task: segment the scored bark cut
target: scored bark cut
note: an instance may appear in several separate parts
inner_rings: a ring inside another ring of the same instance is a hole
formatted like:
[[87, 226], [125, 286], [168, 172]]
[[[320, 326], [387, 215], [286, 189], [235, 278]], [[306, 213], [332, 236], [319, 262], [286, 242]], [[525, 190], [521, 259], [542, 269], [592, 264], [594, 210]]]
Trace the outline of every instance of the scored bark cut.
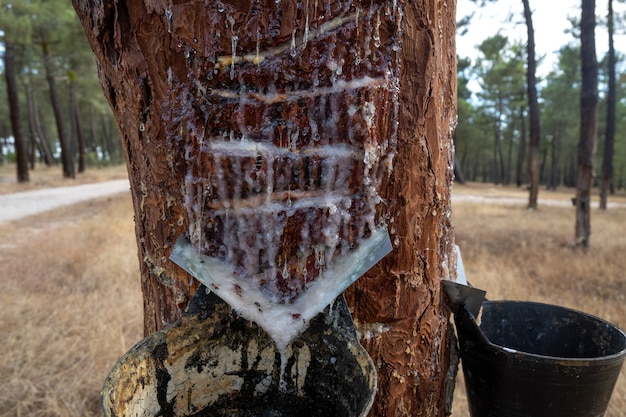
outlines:
[[[165, 108], [172, 140], [184, 143], [187, 168], [185, 191], [190, 240], [201, 254], [224, 261], [245, 284], [230, 283], [238, 293], [252, 284], [276, 304], [291, 304], [332, 265], [358, 248], [362, 240], [370, 238], [385, 220], [380, 214], [379, 186], [392, 167], [396, 141], [399, 37], [401, 12], [393, 2], [300, 3], [295, 11], [286, 3], [272, 0], [254, 3], [229, 1], [206, 4], [193, 17], [211, 23], [203, 41], [183, 39], [176, 45], [186, 57], [189, 71], [185, 81], [170, 79], [172, 95]], [[190, 18], [173, 6], [167, 14], [172, 20], [172, 34], [176, 34], [176, 23]], [[259, 12], [266, 18], [262, 22], [255, 18]]]

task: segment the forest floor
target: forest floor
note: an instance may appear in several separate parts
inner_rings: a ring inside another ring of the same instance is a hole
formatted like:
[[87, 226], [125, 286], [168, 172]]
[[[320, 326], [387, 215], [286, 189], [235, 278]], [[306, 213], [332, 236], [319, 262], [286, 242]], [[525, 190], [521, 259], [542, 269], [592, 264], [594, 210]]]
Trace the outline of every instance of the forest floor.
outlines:
[[46, 189], [57, 187], [66, 187], [126, 179], [128, 178], [126, 167], [125, 165], [121, 165], [97, 167], [88, 167], [84, 173], [76, 174], [76, 178], [72, 179], [67, 178], [63, 178], [61, 165], [57, 165], [48, 167], [42, 164], [37, 164], [34, 170], [29, 171], [30, 181], [25, 183], [17, 183], [16, 178], [16, 164], [0, 164], [0, 195], [19, 192]]
[[[486, 290], [489, 300], [515, 300], [547, 303], [571, 308], [598, 316], [626, 330], [626, 261], [624, 257], [626, 250], [626, 195], [623, 190], [609, 197], [609, 209], [604, 211], [593, 208], [591, 214], [591, 245], [585, 252], [574, 245], [575, 209], [570, 199], [575, 196], [575, 190], [563, 188], [556, 191], [539, 190], [539, 210], [531, 211], [527, 210], [528, 192], [517, 188], [472, 183], [467, 185], [455, 185], [453, 189], [452, 217], [455, 228], [455, 239], [461, 250], [467, 279], [476, 287]], [[605, 417], [623, 417], [626, 413], [626, 368], [623, 367]], [[467, 398], [461, 371], [458, 372], [453, 417], [468, 417]], [[598, 190], [594, 188], [592, 208], [597, 206]]]
[[[29, 416], [100, 416], [99, 392], [106, 375], [118, 358], [143, 337], [140, 281], [130, 193], [122, 192], [0, 223], [0, 276], [3, 280], [3, 290], [0, 294], [0, 333], [4, 352], [0, 357], [0, 417]], [[515, 188], [472, 183], [454, 186], [452, 207], [456, 241], [461, 248], [467, 277], [477, 287], [486, 289], [491, 300], [512, 299], [543, 302], [566, 306], [591, 313], [626, 329], [626, 283], [624, 253], [626, 246], [626, 197], [623, 193], [609, 198], [612, 206], [606, 211], [593, 210], [591, 246], [585, 253], [574, 246], [574, 207], [570, 204], [575, 190], [540, 191], [539, 211], [527, 211], [525, 203], [528, 192]], [[14, 184], [15, 168], [0, 167], [0, 206], [3, 194], [25, 190], [122, 179], [126, 178], [125, 166], [93, 169], [73, 180], [61, 179], [60, 167], [32, 171], [30, 184]], [[622, 369], [606, 417], [621, 417], [626, 409], [626, 369]], [[462, 378], [459, 373], [453, 417], [468, 417], [466, 398]]]

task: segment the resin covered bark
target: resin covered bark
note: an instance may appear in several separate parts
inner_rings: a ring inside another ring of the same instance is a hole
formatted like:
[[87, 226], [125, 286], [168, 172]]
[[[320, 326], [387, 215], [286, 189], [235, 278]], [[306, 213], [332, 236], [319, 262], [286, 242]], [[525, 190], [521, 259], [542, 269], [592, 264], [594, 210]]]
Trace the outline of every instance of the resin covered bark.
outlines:
[[243, 4], [213, 3], [180, 15], [176, 7], [169, 9], [173, 34], [178, 32], [174, 22], [185, 21], [193, 16], [209, 23], [202, 39], [180, 39], [177, 45], [190, 62], [184, 84], [171, 74], [171, 97], [165, 108], [171, 140], [184, 144], [187, 171], [185, 191], [190, 240], [200, 253], [223, 260], [232, 267], [231, 273], [257, 286], [274, 302], [291, 303], [339, 257], [358, 247], [361, 240], [370, 236], [383, 221], [377, 213], [381, 180], [390, 173], [395, 149], [398, 82], [397, 58], [400, 12], [394, 4], [301, 2], [294, 9], [290, 3], [270, 1]]

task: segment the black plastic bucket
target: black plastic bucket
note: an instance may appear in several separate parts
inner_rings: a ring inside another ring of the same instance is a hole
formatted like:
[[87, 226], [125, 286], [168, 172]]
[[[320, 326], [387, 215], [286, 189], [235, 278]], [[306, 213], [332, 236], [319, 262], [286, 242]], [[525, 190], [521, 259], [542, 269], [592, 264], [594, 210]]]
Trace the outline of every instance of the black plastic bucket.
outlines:
[[278, 351], [273, 341], [259, 326], [240, 317], [215, 295], [201, 287], [179, 322], [149, 336], [135, 346], [118, 361], [106, 379], [102, 393], [102, 409], [105, 417], [217, 417], [221, 416], [236, 417], [362, 417], [368, 414], [376, 392], [377, 376], [373, 362], [365, 350], [358, 342], [348, 308], [343, 296], [312, 320], [308, 329], [291, 343], [284, 352]]
[[604, 415], [626, 354], [626, 336], [618, 327], [596, 317], [570, 309], [550, 305], [528, 302], [497, 301], [484, 303], [479, 325], [466, 308], [461, 308], [456, 317], [456, 323], [471, 417], [600, 417]]

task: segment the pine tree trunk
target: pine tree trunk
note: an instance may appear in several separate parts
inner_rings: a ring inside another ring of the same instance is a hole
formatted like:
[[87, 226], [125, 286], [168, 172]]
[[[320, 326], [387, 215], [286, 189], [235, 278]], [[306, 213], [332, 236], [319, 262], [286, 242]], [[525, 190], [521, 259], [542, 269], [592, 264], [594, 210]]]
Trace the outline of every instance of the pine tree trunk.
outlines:
[[104, 155], [106, 155], [104, 147], [100, 145], [100, 141], [98, 138], [97, 130], [96, 128], [97, 120], [94, 109], [93, 105], [90, 105], [89, 108], [90, 142], [89, 147], [89, 151], [98, 154], [98, 149], [100, 148], [103, 154], [102, 160], [104, 159]]
[[[449, 342], [448, 311], [439, 282], [454, 274], [453, 235], [450, 220], [450, 194], [454, 161], [452, 139], [456, 110], [455, 2], [429, 0], [410, 2], [349, 3], [284, 0], [252, 2], [233, 0], [219, 2], [189, 1], [170, 6], [162, 0], [141, 2], [73, 0], [99, 64], [102, 87], [118, 122], [131, 181], [144, 299], [144, 333], [151, 333], [177, 319], [198, 287], [196, 282], [167, 258], [179, 235], [190, 228], [185, 202], [186, 160], [201, 156], [199, 151], [184, 146], [188, 137], [198, 137], [215, 127], [213, 114], [221, 117], [222, 129], [212, 134], [240, 135], [242, 126], [252, 126], [265, 114], [253, 106], [244, 112], [245, 100], [221, 116], [220, 106], [229, 106], [231, 96], [247, 92], [230, 86], [246, 82], [252, 92], [268, 81], [260, 76], [243, 79], [270, 54], [291, 55], [295, 62], [321, 38], [335, 49], [334, 55], [319, 55], [295, 68], [278, 68], [274, 75], [298, 80], [302, 73], [320, 71], [320, 77], [312, 75], [313, 92], [327, 91], [320, 86], [335, 77], [334, 86], [345, 86], [360, 80], [397, 83], [394, 89], [377, 88], [367, 100], [375, 104], [386, 94], [397, 95], [397, 107], [391, 106], [364, 121], [378, 129], [395, 131], [389, 148], [395, 159], [386, 166], [379, 192], [382, 203], [375, 217], [387, 224], [395, 250], [347, 291], [347, 296], [364, 345], [378, 365], [379, 381], [378, 395], [370, 416], [445, 416]], [[303, 117], [317, 118], [290, 107], [295, 113], [274, 115], [277, 123], [264, 127], [275, 132], [291, 132], [283, 138], [286, 146], [300, 147], [299, 136], [293, 135]], [[306, 126], [299, 134], [326, 133], [342, 123], [331, 117], [335, 122]], [[352, 31], [356, 38], [369, 40], [366, 45], [351, 46], [339, 28]], [[374, 76], [343, 78], [365, 66]], [[269, 97], [286, 97], [270, 87], [257, 94]], [[251, 137], [268, 134], [266, 130], [249, 129], [245, 134]], [[335, 96], [329, 93], [326, 108], [333, 111]], [[309, 96], [298, 87], [294, 84], [290, 94]], [[221, 105], [201, 104], [221, 97]], [[361, 109], [377, 107], [360, 102]], [[357, 108], [349, 108], [347, 114], [353, 115]], [[280, 8], [280, 15], [267, 12]], [[326, 48], [321, 42], [315, 48]]]
[[601, 181], [600, 184], [600, 209], [605, 210], [607, 209], [608, 194], [613, 192], [613, 164], [615, 133], [616, 115], [616, 77], [615, 60], [616, 62], [613, 34], [614, 34], [614, 21], [612, 0], [608, 0], [608, 30], [609, 40], [608, 63], [608, 81], [606, 125], [603, 156]]
[[61, 156], [63, 171], [64, 178], [75, 178], [75, 170], [73, 156], [71, 151], [71, 147], [66, 136], [61, 108], [58, 97], [51, 60], [49, 52], [49, 42], [45, 34], [41, 33], [41, 45], [43, 53], [44, 66], [49, 89], [50, 98], [54, 114], [61, 151]]
[[82, 173], [86, 170], [85, 161], [85, 142], [82, 127], [80, 121], [80, 117], [78, 107], [76, 100], [75, 81], [70, 77], [69, 91], [70, 101], [70, 114], [72, 129], [72, 136], [76, 138], [78, 158], [78, 173]]
[[580, 136], [578, 146], [578, 172], [576, 202], [576, 225], [575, 232], [576, 244], [584, 248], [588, 247], [591, 230], [590, 220], [591, 202], [591, 190], [593, 185], [594, 169], [595, 141], [597, 132], [598, 114], [598, 68], [595, 45], [595, 0], [583, 0], [582, 5], [581, 30], [581, 62], [582, 74], [580, 120]]
[[39, 119], [38, 111], [32, 90], [32, 82], [29, 80], [25, 85], [26, 90], [27, 108], [28, 106], [29, 131], [37, 147], [46, 166], [50, 166], [53, 164], [54, 158], [46, 139], [42, 134]]
[[556, 190], [560, 183], [560, 171], [561, 147], [562, 137], [561, 128], [558, 126], [552, 140], [552, 159], [551, 163], [550, 176], [549, 189]]
[[[377, 364], [381, 383], [371, 416], [443, 416], [446, 411], [444, 392], [446, 388], [445, 372], [448, 367], [447, 311], [440, 288], [440, 281], [455, 273], [446, 268], [453, 268], [454, 260], [450, 257], [453, 241], [450, 219], [450, 188], [453, 171], [452, 134], [454, 115], [456, 111], [455, 2], [424, 1], [408, 3], [405, 8], [403, 45], [398, 157], [387, 188], [385, 199], [389, 205], [398, 246], [379, 266], [350, 289], [350, 298], [356, 320], [374, 335], [362, 342]], [[390, 327], [389, 331], [378, 334], [374, 331], [382, 325]]]
[[109, 124], [106, 115], [102, 112], [100, 119], [101, 126], [102, 132], [101, 143], [101, 147], [103, 151], [103, 154], [107, 155], [110, 163], [116, 163], [117, 158], [114, 145], [109, 127]]
[[499, 92], [496, 105], [496, 118], [494, 126], [494, 137], [493, 160], [493, 166], [492, 171], [494, 184], [499, 185], [502, 183], [503, 168], [502, 167], [503, 162], [502, 159], [502, 121], [501, 123], [503, 109], [502, 98]]
[[535, 50], [534, 31], [532, 19], [532, 15], [529, 4], [529, 0], [523, 0], [525, 20], [527, 27], [527, 34], [528, 38], [527, 47], [527, 92], [529, 104], [529, 160], [528, 167], [530, 187], [528, 209], [537, 209], [537, 205], [539, 186], [539, 175], [538, 164], [540, 137], [540, 117], [536, 86], [536, 71]]
[[522, 185], [526, 183], [526, 176], [522, 173], [526, 172], [523, 167], [524, 167], [526, 146], [526, 126], [525, 111], [524, 106], [520, 106], [520, 138], [518, 146], [517, 158], [516, 165], [516, 183], [517, 187], [521, 187]]
[[7, 85], [7, 92], [9, 103], [9, 109], [12, 132], [14, 138], [17, 166], [17, 182], [29, 182], [28, 159], [28, 154], [25, 140], [22, 133], [18, 92], [16, 77], [15, 58], [16, 46], [8, 41], [5, 45], [4, 59], [5, 63], [5, 77]]

